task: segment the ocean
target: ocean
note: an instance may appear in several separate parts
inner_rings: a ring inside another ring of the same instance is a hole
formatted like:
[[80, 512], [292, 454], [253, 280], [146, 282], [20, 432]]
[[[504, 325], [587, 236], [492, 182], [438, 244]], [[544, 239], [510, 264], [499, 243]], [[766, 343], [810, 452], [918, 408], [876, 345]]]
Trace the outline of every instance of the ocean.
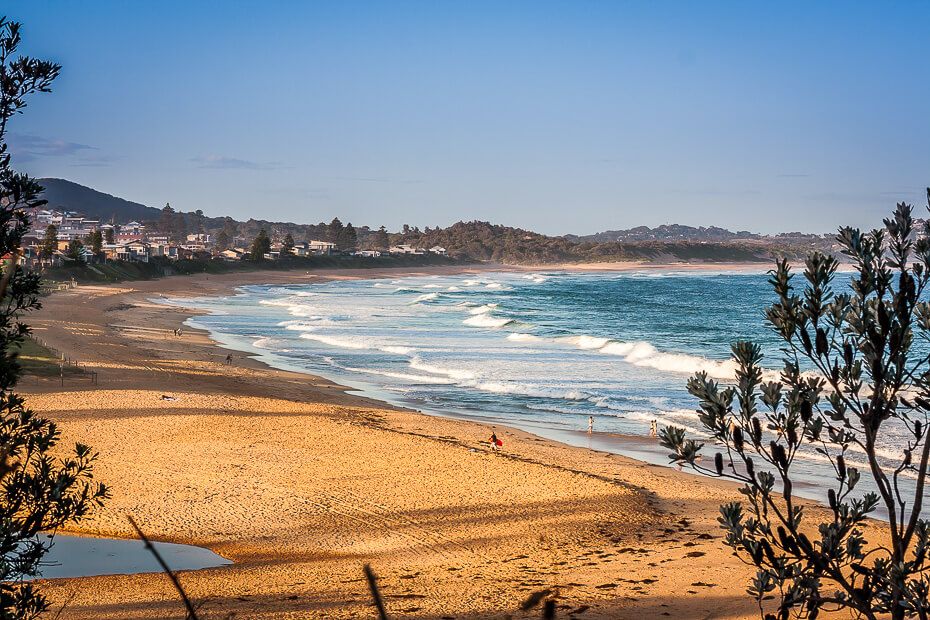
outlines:
[[[650, 423], [680, 426], [701, 438], [695, 400], [685, 389], [688, 377], [701, 370], [724, 382], [734, 377], [729, 345], [740, 338], [759, 342], [766, 354], [765, 367], [780, 368], [780, 341], [764, 320], [764, 310], [775, 298], [763, 268], [755, 273], [693, 271], [488, 273], [334, 281], [283, 286], [243, 286], [232, 296], [172, 302], [208, 312], [189, 321], [190, 325], [208, 330], [223, 346], [250, 354], [275, 367], [321, 375], [373, 397], [416, 410], [493, 424], [502, 423], [573, 444], [623, 453], [657, 463], [668, 463], [665, 451], [649, 435]], [[822, 455], [805, 451], [794, 465], [800, 490], [808, 494], [832, 475]], [[892, 427], [887, 437], [894, 442], [904, 434]], [[594, 435], [587, 435], [589, 417], [593, 417]], [[840, 275], [840, 288], [849, 276]]]

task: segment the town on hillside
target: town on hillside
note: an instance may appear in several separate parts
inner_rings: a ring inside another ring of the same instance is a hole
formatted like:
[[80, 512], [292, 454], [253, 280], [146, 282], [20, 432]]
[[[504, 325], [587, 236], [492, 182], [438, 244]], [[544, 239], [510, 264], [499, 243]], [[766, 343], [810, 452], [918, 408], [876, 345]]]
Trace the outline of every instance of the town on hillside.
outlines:
[[225, 229], [216, 234], [202, 230], [187, 232], [171, 226], [148, 225], [135, 221], [120, 224], [115, 222], [105, 223], [72, 211], [35, 208], [27, 213], [32, 228], [23, 237], [20, 263], [27, 268], [53, 267], [71, 263], [93, 264], [108, 261], [147, 262], [158, 257], [170, 260], [209, 260], [238, 261], [246, 259], [277, 260], [291, 256], [350, 256], [379, 257], [383, 255], [447, 255], [446, 249], [439, 246], [420, 248], [406, 244], [390, 245], [386, 243], [380, 248], [359, 249], [354, 235], [338, 234], [344, 228], [336, 219], [332, 225], [334, 240], [307, 239], [297, 241], [289, 233], [279, 238], [272, 232], [271, 237], [262, 229], [253, 239], [239, 235], [231, 236]]

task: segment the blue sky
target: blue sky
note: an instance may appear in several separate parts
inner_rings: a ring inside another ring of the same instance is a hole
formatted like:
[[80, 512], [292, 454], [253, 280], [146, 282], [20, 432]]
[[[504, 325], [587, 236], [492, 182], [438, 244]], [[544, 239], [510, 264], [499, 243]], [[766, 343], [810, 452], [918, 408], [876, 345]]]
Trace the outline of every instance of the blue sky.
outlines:
[[67, 178], [138, 202], [221, 215], [315, 222], [338, 216], [359, 225], [446, 225], [461, 219], [482, 219], [558, 234], [671, 223], [714, 225], [764, 232], [795, 230], [826, 232], [841, 224], [873, 226], [901, 199], [925, 207], [924, 189], [930, 182], [930, 63], [927, 56], [930, 3], [621, 2], [616, 1], [400, 2], [33, 2], [6, 3], [7, 16], [24, 22], [24, 51], [64, 65], [53, 94], [36, 97], [11, 127], [15, 164], [32, 174]]

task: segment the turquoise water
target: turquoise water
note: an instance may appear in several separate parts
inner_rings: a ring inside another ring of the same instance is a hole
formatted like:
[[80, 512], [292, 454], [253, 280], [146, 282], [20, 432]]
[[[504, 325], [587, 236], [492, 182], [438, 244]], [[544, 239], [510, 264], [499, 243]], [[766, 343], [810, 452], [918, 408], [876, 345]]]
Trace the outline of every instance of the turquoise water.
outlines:
[[[701, 369], [724, 381], [732, 378], [734, 368], [728, 360], [731, 341], [750, 338], [763, 345], [768, 368], [780, 367], [779, 342], [764, 320], [764, 310], [774, 298], [766, 273], [655, 272], [595, 273], [489, 273], [481, 275], [407, 277], [394, 279], [353, 280], [286, 286], [245, 286], [234, 296], [174, 302], [210, 311], [190, 323], [207, 329], [226, 346], [255, 355], [273, 366], [324, 375], [366, 393], [406, 407], [481, 421], [505, 423], [578, 444], [623, 452], [625, 447], [608, 439], [620, 435], [645, 438], [625, 446], [639, 457], [667, 464], [665, 453], [649, 435], [650, 421], [681, 426], [700, 436], [694, 400], [684, 388], [688, 377]], [[803, 454], [794, 471], [811, 484], [829, 474], [820, 454]], [[589, 416], [594, 418], [595, 438], [586, 436]]]

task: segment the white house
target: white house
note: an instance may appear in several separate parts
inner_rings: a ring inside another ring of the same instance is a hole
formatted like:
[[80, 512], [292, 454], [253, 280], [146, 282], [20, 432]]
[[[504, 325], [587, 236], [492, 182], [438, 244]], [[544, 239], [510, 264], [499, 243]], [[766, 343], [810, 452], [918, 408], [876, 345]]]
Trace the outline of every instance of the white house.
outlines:
[[400, 245], [389, 247], [389, 253], [394, 254], [402, 254], [423, 255], [425, 251], [419, 248], [415, 248], [409, 245], [405, 244], [400, 244]]

